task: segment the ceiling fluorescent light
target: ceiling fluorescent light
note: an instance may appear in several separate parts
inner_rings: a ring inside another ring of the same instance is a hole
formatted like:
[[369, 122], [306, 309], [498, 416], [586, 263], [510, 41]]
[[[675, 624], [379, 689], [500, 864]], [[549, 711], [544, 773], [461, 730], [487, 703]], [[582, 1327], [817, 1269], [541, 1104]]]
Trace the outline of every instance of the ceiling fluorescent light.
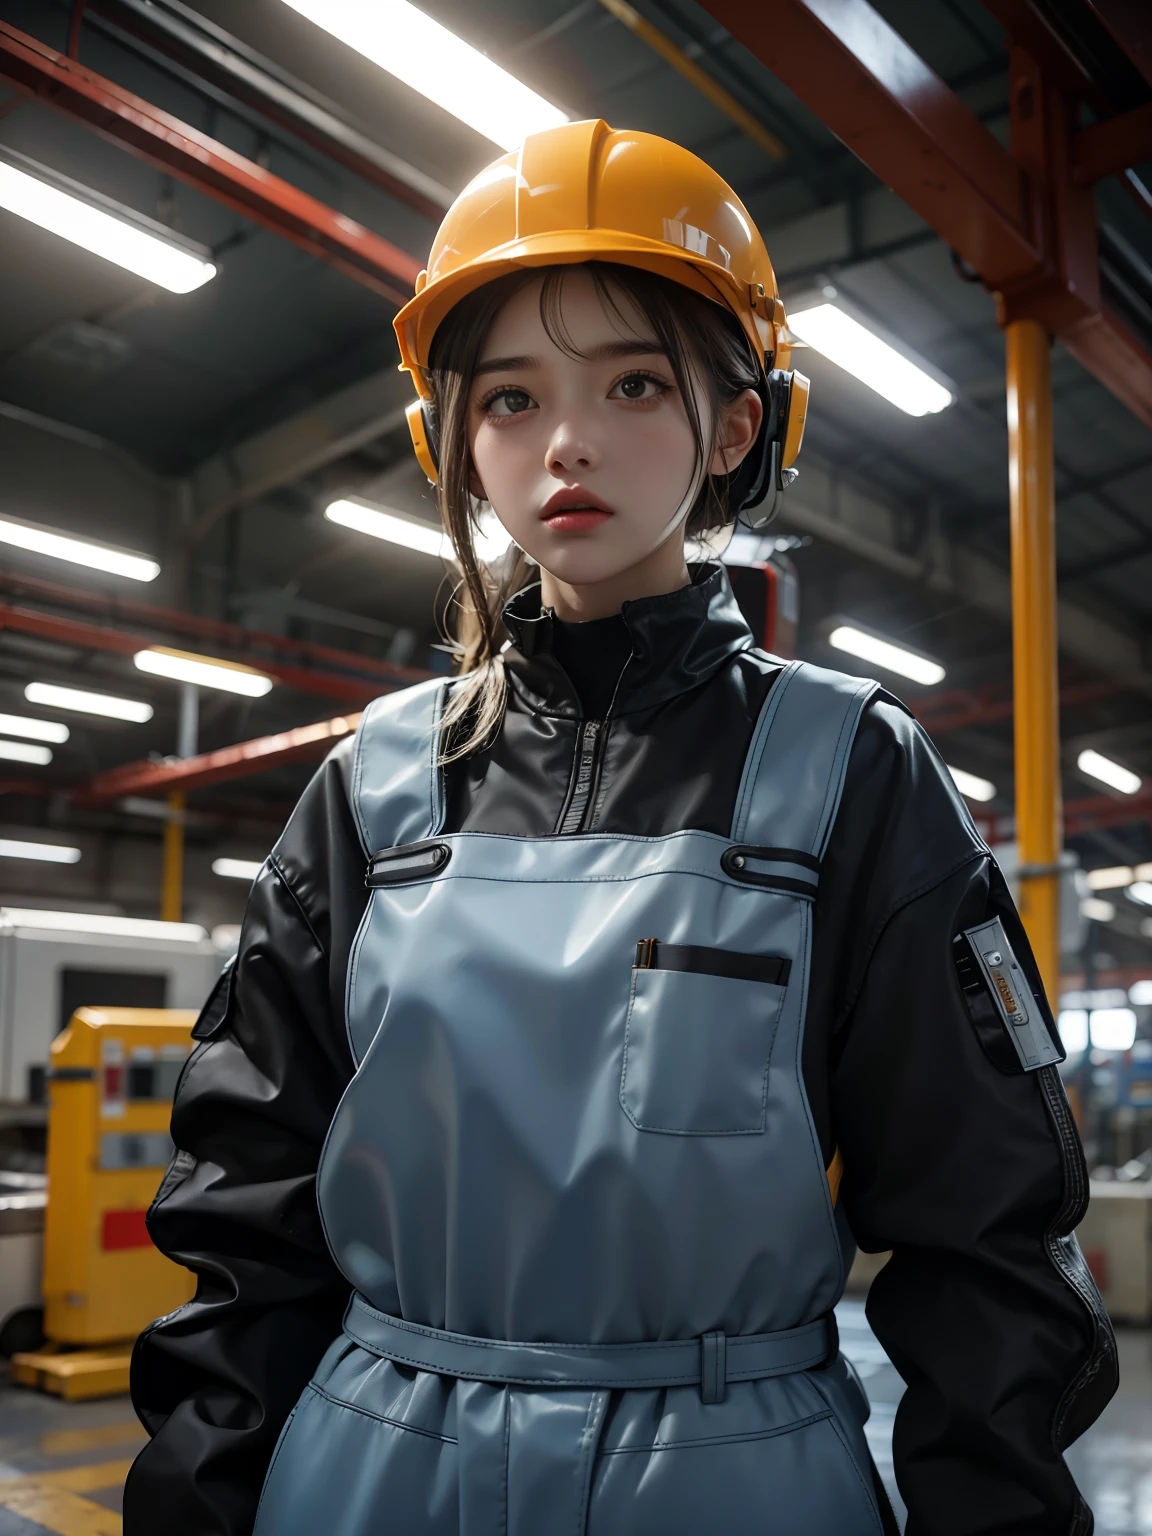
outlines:
[[259, 861], [251, 861], [225, 857], [214, 859], [211, 867], [214, 874], [227, 878], [243, 879], [250, 882], [254, 880], [264, 865]]
[[1113, 904], [1096, 897], [1087, 897], [1080, 900], [1079, 907], [1081, 915], [1088, 920], [1100, 922], [1110, 922], [1115, 918], [1116, 909]]
[[1152, 1006], [1152, 979], [1142, 979], [1134, 983], [1130, 988], [1128, 994], [1128, 1000], [1135, 1006]]
[[839, 626], [829, 635], [829, 643], [835, 648], [925, 685], [938, 684], [945, 676], [945, 669], [937, 663], [886, 640], [850, 626]]
[[1091, 1018], [1092, 1045], [1102, 1050], [1125, 1051], [1131, 1049], [1135, 1039], [1137, 1020], [1135, 1012], [1130, 1008], [1114, 1008], [1094, 1011]]
[[78, 712], [108, 717], [136, 723], [148, 722], [153, 716], [153, 706], [144, 702], [46, 683], [32, 682], [25, 687], [25, 697], [31, 703], [48, 707], [71, 709]]
[[0, 929], [29, 928], [93, 933], [136, 938], [168, 939], [184, 942], [197, 942], [207, 938], [206, 930], [197, 924], [49, 910], [0, 907]]
[[423, 521], [352, 499], [342, 499], [327, 505], [324, 516], [330, 521], [383, 540], [425, 553], [450, 559], [454, 556], [450, 540], [441, 530]]
[[787, 316], [789, 329], [803, 341], [908, 414], [915, 416], [937, 413], [950, 405], [954, 398], [951, 392], [926, 372], [834, 304], [823, 303]]
[[[356, 498], [344, 498], [329, 504], [324, 511], [326, 519], [364, 534], [449, 561], [455, 561], [455, 552], [446, 533], [421, 519]], [[498, 560], [510, 546], [511, 536], [491, 510], [486, 508], [480, 514], [478, 531], [474, 532], [474, 549], [479, 560], [487, 564]]]
[[53, 761], [53, 753], [49, 747], [38, 744], [0, 739], [0, 759], [45, 766]]
[[1085, 1050], [1088, 1044], [1088, 1015], [1084, 1009], [1065, 1009], [1060, 1012], [1057, 1019], [1057, 1024], [1062, 1043], [1069, 1054]]
[[33, 718], [0, 713], [0, 734], [27, 738], [59, 744], [67, 743], [70, 735], [69, 728], [61, 722], [37, 720]]
[[1077, 766], [1081, 772], [1126, 795], [1133, 795], [1140, 789], [1142, 781], [1139, 776], [1092, 749], [1081, 751], [1077, 759]]
[[160, 565], [149, 558], [82, 540], [8, 518], [0, 518], [0, 542], [32, 552], [140, 581], [152, 581], [160, 573]]
[[568, 122], [568, 116], [425, 12], [403, 0], [285, 0], [289, 6], [505, 150], [515, 150], [528, 134]]
[[1134, 883], [1128, 887], [1126, 893], [1130, 899], [1142, 905], [1152, 906], [1152, 883], [1142, 881]]
[[182, 294], [196, 290], [215, 276], [217, 269], [208, 250], [176, 236], [169, 229], [11, 150], [0, 155], [0, 207], [172, 292]]
[[24, 859], [66, 864], [74, 864], [81, 859], [81, 851], [73, 847], [5, 839], [0, 839], [0, 857]]
[[1086, 882], [1089, 889], [1095, 891], [1122, 888], [1132, 883], [1135, 878], [1135, 872], [1129, 867], [1120, 866], [1091, 870], [1086, 873]]
[[994, 798], [996, 791], [995, 785], [985, 779], [949, 765], [948, 770], [961, 794], [966, 798], [980, 802], [987, 802]]
[[150, 674], [178, 681], [222, 690], [254, 698], [265, 696], [273, 686], [273, 680], [257, 670], [239, 663], [205, 657], [165, 647], [154, 647], [137, 652], [133, 658], [137, 668]]

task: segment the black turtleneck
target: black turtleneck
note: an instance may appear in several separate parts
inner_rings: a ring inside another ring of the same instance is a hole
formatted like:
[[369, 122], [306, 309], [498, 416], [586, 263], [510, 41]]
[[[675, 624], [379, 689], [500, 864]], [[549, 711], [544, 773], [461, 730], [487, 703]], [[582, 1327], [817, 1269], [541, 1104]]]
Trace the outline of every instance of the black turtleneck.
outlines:
[[552, 652], [572, 684], [580, 700], [584, 716], [591, 719], [603, 718], [608, 710], [620, 675], [632, 652], [631, 636], [622, 615], [618, 613], [603, 618], [583, 621], [566, 621], [554, 616], [552, 623]]

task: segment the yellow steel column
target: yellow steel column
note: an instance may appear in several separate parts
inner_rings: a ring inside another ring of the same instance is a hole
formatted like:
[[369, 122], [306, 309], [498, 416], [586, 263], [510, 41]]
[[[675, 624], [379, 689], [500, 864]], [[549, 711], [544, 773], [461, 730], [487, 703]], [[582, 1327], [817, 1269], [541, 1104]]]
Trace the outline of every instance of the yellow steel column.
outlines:
[[1021, 878], [1020, 910], [1050, 999], [1055, 1004], [1059, 978], [1059, 882], [1057, 868], [1062, 842], [1062, 810], [1059, 755], [1054, 480], [1049, 336], [1039, 323], [1025, 319], [1006, 324], [1011, 536], [1016, 818]]
[[186, 801], [184, 792], [172, 792], [168, 797], [169, 815], [164, 827], [161, 917], [166, 921], [181, 921], [182, 914], [184, 839], [184, 824], [183, 815]]

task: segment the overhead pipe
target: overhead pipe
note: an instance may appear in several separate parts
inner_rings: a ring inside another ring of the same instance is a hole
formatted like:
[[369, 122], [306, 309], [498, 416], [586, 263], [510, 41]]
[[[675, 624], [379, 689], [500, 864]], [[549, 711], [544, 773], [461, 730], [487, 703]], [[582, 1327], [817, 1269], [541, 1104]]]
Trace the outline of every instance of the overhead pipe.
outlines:
[[215, 140], [5, 22], [0, 22], [0, 79], [31, 94], [46, 105], [79, 122], [158, 169], [182, 181], [304, 249], [399, 307], [410, 298], [422, 264], [404, 251]]
[[297, 640], [243, 626], [115, 596], [100, 595], [8, 570], [0, 570], [0, 588], [22, 595], [29, 595], [59, 606], [110, 612], [117, 618], [218, 643], [239, 652], [250, 665], [265, 667], [264, 649], [321, 663], [339, 669], [363, 674], [392, 686], [424, 680], [429, 672], [358, 653], [303, 640]]
[[[91, 649], [131, 656], [155, 643], [154, 639], [64, 617], [40, 613], [0, 602], [0, 628], [31, 634], [83, 649]], [[321, 672], [256, 655], [246, 662], [284, 685], [306, 692], [358, 704], [367, 703], [381, 692], [407, 685], [411, 678], [375, 681]]]
[[157, 762], [148, 760], [126, 765], [100, 773], [83, 789], [75, 792], [75, 798], [82, 803], [97, 803], [134, 795], [166, 795], [182, 793], [264, 771], [319, 754], [356, 729], [361, 715], [356, 712], [186, 758]]

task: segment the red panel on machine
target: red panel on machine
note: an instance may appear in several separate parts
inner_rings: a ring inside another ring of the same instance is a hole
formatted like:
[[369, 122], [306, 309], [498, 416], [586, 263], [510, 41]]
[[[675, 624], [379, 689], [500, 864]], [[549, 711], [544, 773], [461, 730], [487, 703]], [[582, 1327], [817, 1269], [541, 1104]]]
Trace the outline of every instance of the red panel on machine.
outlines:
[[151, 1246], [151, 1240], [145, 1224], [146, 1209], [130, 1210], [109, 1210], [104, 1212], [101, 1245], [104, 1250], [119, 1250]]

